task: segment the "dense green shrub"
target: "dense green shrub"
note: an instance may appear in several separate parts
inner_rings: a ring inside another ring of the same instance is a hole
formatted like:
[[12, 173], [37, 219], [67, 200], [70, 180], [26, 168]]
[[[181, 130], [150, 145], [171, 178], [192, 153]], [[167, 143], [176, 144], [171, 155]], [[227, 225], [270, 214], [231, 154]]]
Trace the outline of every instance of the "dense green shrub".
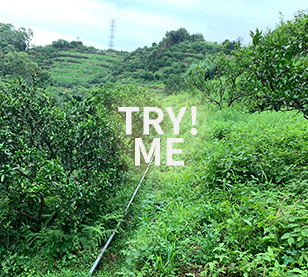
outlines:
[[22, 79], [15, 79], [11, 81], [6, 80], [0, 81], [0, 235], [0, 251], [5, 256], [7, 251], [12, 251], [18, 241], [21, 248], [27, 245], [23, 242], [27, 236], [31, 235], [39, 246], [51, 250], [55, 257], [69, 252], [74, 253], [81, 247], [81, 241], [76, 234], [80, 231], [83, 225], [93, 224], [107, 210], [106, 201], [112, 196], [116, 194], [123, 180], [125, 166], [121, 158], [121, 151], [111, 122], [108, 95], [101, 95], [81, 102], [73, 102], [69, 105], [63, 104], [59, 107], [52, 96], [48, 97], [35, 87], [29, 87]]

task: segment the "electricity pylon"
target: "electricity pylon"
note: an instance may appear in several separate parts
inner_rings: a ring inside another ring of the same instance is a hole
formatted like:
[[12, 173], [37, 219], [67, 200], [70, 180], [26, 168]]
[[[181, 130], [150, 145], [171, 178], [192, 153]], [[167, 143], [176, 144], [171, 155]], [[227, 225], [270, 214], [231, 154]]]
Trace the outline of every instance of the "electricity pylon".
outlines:
[[114, 35], [116, 27], [116, 22], [113, 18], [110, 22], [109, 27], [109, 33], [110, 33], [109, 37], [110, 41], [109, 39], [108, 49], [114, 49], [114, 40], [115, 36]]

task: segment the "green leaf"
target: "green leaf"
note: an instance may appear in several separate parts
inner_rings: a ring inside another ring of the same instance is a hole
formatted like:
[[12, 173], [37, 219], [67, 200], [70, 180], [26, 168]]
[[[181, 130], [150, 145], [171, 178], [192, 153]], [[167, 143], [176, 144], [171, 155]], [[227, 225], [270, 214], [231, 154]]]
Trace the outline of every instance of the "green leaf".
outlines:
[[252, 224], [249, 220], [245, 219], [243, 219], [244, 222], [251, 226], [252, 226]]
[[273, 251], [271, 247], [269, 246], [268, 245], [267, 251], [271, 257], [273, 255]]
[[301, 231], [301, 235], [302, 235], [306, 237], [308, 237], [308, 229], [305, 229]]
[[294, 238], [290, 237], [289, 239], [288, 237], [288, 243], [291, 247], [294, 242]]
[[283, 240], [289, 238], [291, 235], [291, 233], [286, 233], [280, 238]]

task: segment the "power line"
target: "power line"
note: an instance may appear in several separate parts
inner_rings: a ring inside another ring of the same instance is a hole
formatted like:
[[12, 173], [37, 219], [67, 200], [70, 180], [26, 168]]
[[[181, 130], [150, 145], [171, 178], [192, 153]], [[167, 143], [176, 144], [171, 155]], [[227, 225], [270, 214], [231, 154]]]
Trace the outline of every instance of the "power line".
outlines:
[[[120, 43], [121, 44], [125, 46], [125, 48], [128, 48], [125, 50], [123, 51], [128, 51], [130, 52], [136, 49], [137, 47], [129, 40], [124, 37], [119, 37], [118, 40]], [[131, 50], [128, 50], [129, 49]]]
[[114, 49], [114, 41], [115, 35], [113, 34], [117, 31], [115, 30], [116, 28], [116, 22], [113, 18], [110, 22], [109, 27], [109, 31], [110, 35], [109, 36], [109, 40], [108, 49]]

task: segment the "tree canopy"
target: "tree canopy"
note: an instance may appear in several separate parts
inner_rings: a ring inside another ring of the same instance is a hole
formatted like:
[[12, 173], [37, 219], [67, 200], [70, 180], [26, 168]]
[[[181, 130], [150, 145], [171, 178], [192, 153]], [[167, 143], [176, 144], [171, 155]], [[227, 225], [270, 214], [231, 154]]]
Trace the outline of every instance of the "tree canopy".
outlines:
[[17, 75], [21, 76], [28, 81], [32, 80], [32, 76], [33, 72], [39, 73], [41, 70], [38, 65], [38, 64], [32, 61], [29, 57], [27, 53], [23, 52], [19, 52], [13, 51], [15, 52], [10, 52], [2, 56], [3, 59], [0, 63], [0, 75], [4, 76], [9, 75], [12, 77], [19, 76]]
[[17, 52], [26, 50], [30, 45], [31, 40], [33, 36], [33, 33], [31, 29], [26, 30], [24, 27], [22, 27], [16, 30], [16, 29], [13, 25], [9, 23], [5, 24], [6, 23], [0, 23], [0, 53], [7, 54], [8, 52], [12, 52], [17, 51]]
[[[275, 29], [264, 32], [257, 30], [255, 32], [251, 31], [252, 44], [247, 47], [233, 47], [236, 45], [235, 41], [231, 43], [228, 39], [223, 42], [225, 54], [219, 53], [215, 54], [210, 62], [209, 57], [198, 63], [194, 63], [186, 73], [186, 79], [195, 88], [202, 92], [206, 99], [210, 102], [216, 104], [221, 108], [224, 101], [229, 106], [235, 101], [241, 98], [248, 104], [250, 111], [278, 110], [297, 110], [302, 113], [307, 120], [308, 118], [308, 12], [298, 12], [292, 20], [285, 21], [282, 19]], [[213, 80], [209, 77], [214, 76]], [[215, 65], [215, 73], [213, 70]]]
[[304, 12], [298, 12], [294, 19], [286, 22], [282, 20], [274, 30], [263, 33], [257, 29], [255, 32], [251, 32], [252, 44], [248, 52], [248, 57], [250, 61], [250, 65], [247, 69], [248, 74], [247, 79], [249, 82], [249, 87], [253, 95], [252, 110], [297, 110], [303, 113], [304, 117], [308, 119], [308, 60], [307, 56], [308, 50], [308, 14]]
[[198, 33], [199, 34], [194, 34], [190, 35], [188, 31], [184, 28], [182, 27], [177, 30], [174, 30], [166, 32], [165, 37], [166, 44], [167, 43], [171, 45], [169, 46], [173, 45], [178, 44], [185, 41], [190, 41], [194, 42], [199, 41], [205, 42], [205, 40], [202, 34]]

